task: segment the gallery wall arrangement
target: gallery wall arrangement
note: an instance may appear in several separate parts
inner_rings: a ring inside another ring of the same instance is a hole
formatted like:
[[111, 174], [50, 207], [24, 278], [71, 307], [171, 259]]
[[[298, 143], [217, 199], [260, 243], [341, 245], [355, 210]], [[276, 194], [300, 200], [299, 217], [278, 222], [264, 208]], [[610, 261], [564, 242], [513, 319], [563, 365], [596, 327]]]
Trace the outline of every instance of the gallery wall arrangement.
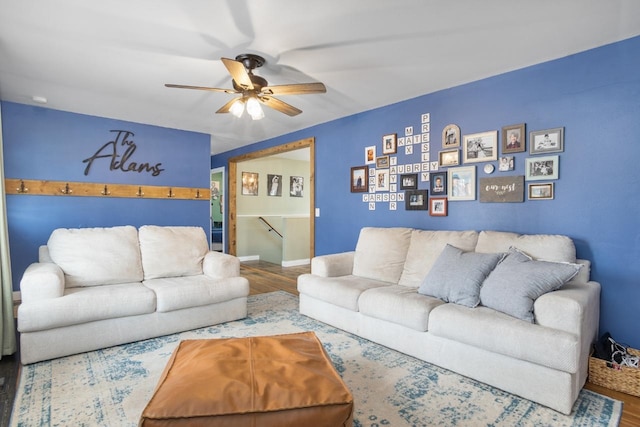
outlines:
[[[350, 189], [351, 193], [361, 193], [362, 201], [372, 211], [382, 208], [394, 211], [399, 209], [428, 211], [430, 216], [448, 216], [449, 201], [462, 201], [477, 200], [488, 203], [514, 203], [528, 201], [552, 200], [554, 196], [554, 180], [559, 179], [560, 155], [547, 154], [564, 152], [564, 127], [531, 131], [528, 142], [530, 155], [518, 169], [525, 174], [514, 174], [516, 159], [510, 154], [527, 151], [526, 123], [504, 126], [501, 130], [501, 144], [499, 144], [499, 130], [470, 134], [462, 134], [459, 125], [449, 124], [443, 128], [441, 141], [431, 141], [431, 113], [422, 113], [419, 126], [406, 125], [402, 136], [392, 133], [383, 135], [379, 145], [370, 145], [363, 147], [364, 165], [350, 167]], [[504, 176], [490, 176], [496, 171]], [[482, 169], [475, 163], [482, 163]], [[432, 151], [438, 155], [431, 156]]]

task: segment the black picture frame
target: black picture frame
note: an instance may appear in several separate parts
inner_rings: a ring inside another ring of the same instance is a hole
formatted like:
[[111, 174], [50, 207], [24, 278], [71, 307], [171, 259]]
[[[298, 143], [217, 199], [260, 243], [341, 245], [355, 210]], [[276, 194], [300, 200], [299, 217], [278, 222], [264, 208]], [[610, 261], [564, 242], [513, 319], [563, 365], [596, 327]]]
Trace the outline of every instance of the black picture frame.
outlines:
[[417, 173], [414, 173], [410, 174], [402, 174], [400, 178], [400, 189], [402, 190], [413, 189], [417, 189], [418, 183], [418, 175]]
[[363, 166], [351, 167], [350, 183], [351, 193], [364, 193], [368, 191], [369, 177], [369, 169], [367, 165]]
[[422, 189], [417, 189], [415, 190], [409, 190], [405, 191], [405, 210], [428, 210], [428, 190]]
[[447, 171], [441, 172], [430, 172], [430, 194], [433, 196], [441, 196], [447, 194]]

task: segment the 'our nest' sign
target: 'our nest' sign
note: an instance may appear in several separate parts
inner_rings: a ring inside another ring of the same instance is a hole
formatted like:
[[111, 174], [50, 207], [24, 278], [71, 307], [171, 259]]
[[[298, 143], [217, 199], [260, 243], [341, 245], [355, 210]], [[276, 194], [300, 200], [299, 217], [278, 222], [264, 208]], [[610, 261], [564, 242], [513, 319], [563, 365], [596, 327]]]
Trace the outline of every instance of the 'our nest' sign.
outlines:
[[506, 176], [508, 177], [480, 178], [479, 193], [479, 202], [485, 202], [503, 203], [508, 202], [524, 202], [524, 176]]

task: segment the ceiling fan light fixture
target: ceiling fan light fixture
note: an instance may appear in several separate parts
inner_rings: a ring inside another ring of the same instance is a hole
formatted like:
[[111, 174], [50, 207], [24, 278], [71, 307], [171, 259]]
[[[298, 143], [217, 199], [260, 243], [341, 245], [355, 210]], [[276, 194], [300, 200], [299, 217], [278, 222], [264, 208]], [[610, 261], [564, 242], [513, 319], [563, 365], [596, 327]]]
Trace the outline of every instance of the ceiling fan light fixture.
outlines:
[[237, 99], [231, 106], [229, 110], [231, 114], [238, 118], [240, 118], [242, 115], [244, 111], [244, 104], [242, 100], [241, 99]]
[[251, 116], [253, 120], [259, 120], [264, 118], [264, 113], [260, 105], [258, 100], [254, 97], [249, 97], [246, 102], [246, 107], [247, 111]]

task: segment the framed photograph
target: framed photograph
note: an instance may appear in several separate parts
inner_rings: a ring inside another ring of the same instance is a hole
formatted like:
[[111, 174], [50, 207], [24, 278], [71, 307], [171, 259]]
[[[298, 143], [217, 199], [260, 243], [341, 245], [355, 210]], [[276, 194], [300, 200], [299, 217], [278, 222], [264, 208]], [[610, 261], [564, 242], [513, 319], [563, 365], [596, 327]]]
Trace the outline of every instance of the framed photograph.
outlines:
[[258, 194], [259, 174], [252, 172], [242, 172], [242, 195], [257, 196]]
[[268, 174], [267, 177], [267, 196], [275, 196], [282, 197], [282, 175]]
[[304, 178], [300, 176], [291, 176], [290, 179], [290, 196], [293, 197], [303, 197]]
[[453, 150], [447, 150], [439, 152], [439, 166], [442, 167], [455, 166], [459, 165], [459, 152], [458, 148]]
[[463, 163], [468, 163], [492, 161], [497, 160], [497, 131], [490, 131], [486, 132], [467, 135], [463, 136]]
[[538, 184], [528, 184], [528, 200], [549, 200], [554, 199], [554, 183], [540, 183]]
[[445, 197], [431, 197], [429, 200], [429, 212], [430, 216], [448, 216], [448, 211], [447, 198]]
[[414, 173], [415, 174], [407, 174], [401, 175], [400, 188], [401, 190], [412, 189], [417, 189], [418, 181], [418, 174]]
[[405, 210], [428, 210], [428, 190], [419, 190], [409, 190], [405, 191]]
[[351, 170], [350, 181], [351, 185], [350, 185], [352, 193], [358, 193], [367, 192], [368, 188], [368, 166], [359, 166], [357, 167], [352, 167]]
[[383, 168], [389, 168], [389, 157], [388, 155], [386, 156], [380, 156], [376, 158], [376, 168], [382, 169]]
[[451, 201], [455, 201], [476, 200], [476, 166], [466, 166], [464, 167], [451, 168], [447, 170], [447, 181], [448, 199]]
[[376, 147], [374, 146], [367, 146], [369, 147], [365, 147], [365, 164], [375, 164], [376, 158]]
[[381, 170], [376, 170], [375, 175], [375, 191], [378, 192], [385, 191], [389, 191], [389, 187], [390, 183], [389, 179], [390, 175], [388, 169]]
[[558, 179], [559, 165], [559, 155], [554, 156], [538, 157], [525, 159], [525, 176], [527, 181], [542, 180], [553, 180]]
[[450, 148], [460, 147], [460, 129], [457, 125], [453, 124], [449, 124], [443, 129], [442, 136], [442, 145], [443, 149]]
[[558, 152], [564, 151], [564, 141], [563, 132], [564, 128], [560, 127], [560, 128], [549, 129], [538, 131], [530, 132], [529, 143], [529, 153], [533, 155]]
[[431, 196], [439, 196], [447, 194], [447, 172], [431, 172], [430, 175], [430, 192]]
[[397, 135], [398, 134], [394, 133], [392, 134], [384, 135], [382, 138], [382, 143], [383, 151], [382, 149], [383, 154], [395, 154], [397, 151]]
[[514, 170], [515, 163], [514, 156], [501, 156], [499, 159], [499, 163], [498, 170], [502, 172], [506, 171], [510, 171]]
[[526, 143], [525, 140], [526, 136], [525, 129], [525, 123], [514, 125], [502, 127], [502, 153], [504, 154], [509, 153], [524, 152]]

